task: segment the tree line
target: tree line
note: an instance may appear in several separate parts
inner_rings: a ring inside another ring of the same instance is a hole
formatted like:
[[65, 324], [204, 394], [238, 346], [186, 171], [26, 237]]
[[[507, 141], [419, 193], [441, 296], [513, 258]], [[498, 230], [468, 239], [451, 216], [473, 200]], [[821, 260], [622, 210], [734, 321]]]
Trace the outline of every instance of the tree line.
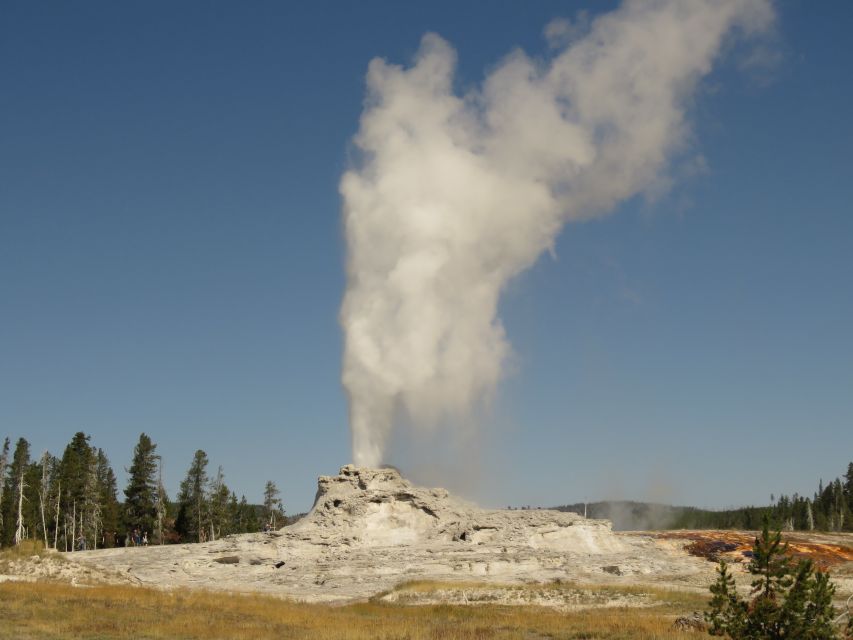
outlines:
[[116, 476], [104, 451], [90, 444], [91, 437], [80, 431], [73, 436], [60, 458], [47, 452], [33, 459], [30, 442], [20, 437], [12, 450], [9, 437], [5, 438], [0, 455], [0, 546], [15, 545], [26, 539], [38, 539], [46, 547], [64, 551], [141, 544], [201, 542], [236, 533], [254, 532], [287, 524], [280, 492], [273, 481], [266, 481], [263, 506], [249, 504], [244, 495], [240, 499], [225, 483], [223, 468], [219, 466], [215, 473], [208, 473], [209, 459], [203, 450], [196, 451], [175, 500], [170, 500], [162, 481], [162, 459], [150, 437], [143, 432], [134, 448], [126, 486], [120, 502]]
[[693, 507], [661, 505], [633, 501], [580, 503], [553, 507], [558, 510], [586, 514], [591, 518], [613, 519], [614, 527], [624, 529], [732, 529], [759, 530], [766, 517], [773, 528], [785, 531], [811, 531], [848, 532], [853, 531], [853, 462], [850, 462], [845, 474], [826, 484], [821, 480], [812, 496], [798, 494], [770, 496], [770, 504], [766, 506], [751, 506], [722, 510], [710, 510]]
[[691, 510], [682, 514], [672, 522], [674, 528], [760, 529], [765, 517], [774, 528], [784, 531], [826, 531], [830, 532], [853, 531], [853, 462], [850, 462], [844, 475], [824, 485], [823, 479], [819, 481], [817, 490], [811, 496], [795, 494], [791, 496], [781, 495], [777, 498], [771, 495], [769, 506], [757, 507], [753, 506], [720, 511]]

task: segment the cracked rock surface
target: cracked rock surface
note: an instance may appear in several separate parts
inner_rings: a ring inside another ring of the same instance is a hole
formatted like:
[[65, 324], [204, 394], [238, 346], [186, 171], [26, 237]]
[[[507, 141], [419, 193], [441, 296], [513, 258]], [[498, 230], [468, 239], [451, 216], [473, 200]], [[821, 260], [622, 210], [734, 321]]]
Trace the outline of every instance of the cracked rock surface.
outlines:
[[74, 560], [106, 574], [118, 575], [137, 583], [160, 588], [193, 587], [217, 590], [263, 592], [304, 601], [345, 601], [370, 597], [412, 580], [479, 581], [507, 584], [558, 580], [608, 584], [656, 584], [706, 589], [713, 576], [712, 564], [684, 553], [682, 544], [645, 535], [614, 534], [607, 520], [589, 520], [575, 514], [544, 510], [485, 510], [451, 497], [446, 490], [414, 487], [394, 469], [368, 469], [346, 465], [337, 476], [320, 476], [314, 506], [307, 516], [295, 524], [272, 533], [234, 535], [209, 543], [112, 549], [73, 553]]

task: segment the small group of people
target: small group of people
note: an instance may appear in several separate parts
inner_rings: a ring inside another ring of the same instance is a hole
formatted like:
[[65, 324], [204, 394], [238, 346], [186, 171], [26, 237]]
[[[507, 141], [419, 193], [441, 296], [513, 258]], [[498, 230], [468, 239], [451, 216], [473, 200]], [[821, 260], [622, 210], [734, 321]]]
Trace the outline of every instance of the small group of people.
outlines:
[[125, 539], [125, 546], [148, 546], [148, 536], [147, 531], [141, 533], [138, 528], [134, 528], [132, 532], [128, 532]]

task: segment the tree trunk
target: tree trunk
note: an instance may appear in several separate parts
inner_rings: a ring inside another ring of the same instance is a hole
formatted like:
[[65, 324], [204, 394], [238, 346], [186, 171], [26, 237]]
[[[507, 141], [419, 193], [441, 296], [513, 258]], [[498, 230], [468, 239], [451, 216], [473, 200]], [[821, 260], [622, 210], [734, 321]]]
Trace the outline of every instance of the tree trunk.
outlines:
[[42, 491], [39, 491], [39, 501], [43, 532], [44, 542], [45, 548], [49, 548], [48, 533], [46, 527], [46, 523], [44, 507], [44, 495]]
[[[0, 506], [2, 504], [6, 474], [6, 470], [8, 459], [8, 445], [9, 441], [7, 437], [3, 450], [0, 454]], [[3, 516], [2, 509], [0, 509], [0, 531], [3, 531]], [[0, 541], [0, 546], [3, 544]]]
[[46, 526], [45, 509], [45, 501], [47, 490], [48, 481], [47, 480], [47, 463], [48, 455], [46, 451], [42, 457], [42, 478], [39, 493], [39, 504], [42, 523], [44, 543], [46, 549], [49, 547], [48, 534]]
[[24, 475], [22, 470], [20, 477], [19, 485], [18, 508], [18, 512], [15, 537], [15, 544], [19, 545], [23, 539], [24, 531], [22, 505], [23, 507]]
[[163, 500], [165, 493], [162, 480], [162, 457], [158, 456], [158, 473], [157, 506], [157, 520], [158, 542], [159, 545], [163, 545], [163, 532], [162, 527], [164, 512], [164, 500]]
[[53, 548], [58, 551], [58, 535], [59, 521], [60, 511], [61, 481], [58, 481], [57, 486], [56, 510], [55, 515], [55, 521], [54, 544]]

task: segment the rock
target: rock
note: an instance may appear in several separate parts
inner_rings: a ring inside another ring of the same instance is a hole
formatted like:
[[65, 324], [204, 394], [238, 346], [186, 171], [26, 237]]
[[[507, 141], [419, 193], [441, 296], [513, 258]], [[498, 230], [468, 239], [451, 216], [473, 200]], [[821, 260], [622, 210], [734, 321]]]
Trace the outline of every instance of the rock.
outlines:
[[[507, 584], [562, 581], [592, 582], [601, 579], [603, 568], [616, 567], [606, 581], [610, 584], [627, 576], [677, 576], [682, 583], [694, 574], [703, 588], [714, 579], [706, 561], [688, 556], [679, 546], [663, 544], [649, 536], [614, 535], [608, 521], [586, 519], [576, 514], [546, 510], [485, 510], [453, 497], [444, 489], [418, 487], [402, 477], [397, 470], [360, 468], [348, 464], [335, 476], [320, 476], [315, 502], [309, 514], [295, 524], [279, 530], [274, 536], [262, 533], [237, 535], [208, 543], [112, 549], [73, 553], [74, 559], [107, 572], [124, 572], [137, 583], [166, 588], [186, 586], [213, 589], [263, 592], [310, 601], [343, 601], [367, 598], [413, 580], [472, 581]], [[220, 563], [227, 558], [244, 558], [239, 572], [222, 572], [210, 560], [212, 554]]]
[[703, 615], [699, 612], [694, 611], [693, 613], [688, 616], [681, 616], [676, 619], [673, 624], [673, 629], [680, 631], [692, 631], [705, 632], [706, 626]]
[[224, 557], [214, 558], [214, 562], [222, 564], [239, 564], [240, 560], [239, 556], [222, 556]]
[[320, 476], [314, 506], [309, 514], [288, 529], [317, 544], [345, 544], [349, 546], [407, 546], [453, 542], [470, 544], [520, 542], [533, 547], [561, 547], [575, 551], [597, 552], [602, 544], [613, 547], [618, 545], [607, 521], [585, 519], [573, 513], [544, 510], [526, 511], [484, 510], [451, 497], [446, 490], [416, 487], [402, 477], [396, 469], [368, 469], [348, 465], [341, 468], [339, 476]]

